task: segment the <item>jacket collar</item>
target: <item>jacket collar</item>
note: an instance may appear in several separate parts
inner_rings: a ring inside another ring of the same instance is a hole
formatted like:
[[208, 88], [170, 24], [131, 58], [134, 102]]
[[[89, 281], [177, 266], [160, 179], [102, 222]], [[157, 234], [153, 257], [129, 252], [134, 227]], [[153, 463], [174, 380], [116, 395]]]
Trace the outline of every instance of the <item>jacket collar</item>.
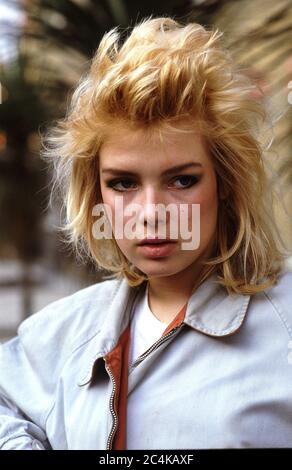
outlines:
[[[239, 294], [229, 295], [226, 289], [218, 283], [217, 274], [211, 274], [196, 290], [191, 296], [188, 302], [185, 316], [184, 323], [196, 330], [207, 335], [217, 337], [230, 335], [236, 332], [243, 323], [247, 310], [250, 299], [250, 295], [241, 295]], [[84, 356], [83, 365], [79, 379], [78, 385], [84, 385], [89, 382], [92, 376], [92, 370], [96, 360], [103, 357], [115, 347], [121, 334], [129, 323], [133, 305], [137, 299], [141, 289], [145, 288], [145, 283], [137, 287], [130, 287], [125, 279], [119, 279], [116, 283], [108, 311], [104, 313], [106, 317], [102, 326], [91, 341], [88, 349]]]
[[134, 288], [129, 286], [126, 279], [121, 279], [115, 282], [115, 288], [109, 301], [109, 305], [108, 310], [101, 313], [106, 317], [100, 329], [90, 341], [90, 343], [84, 355], [81, 371], [78, 384], [80, 386], [85, 385], [90, 382], [93, 367], [97, 359], [103, 358], [106, 354], [113, 350], [117, 343], [121, 334], [127, 326], [129, 322], [133, 303], [140, 291], [140, 286]]
[[217, 337], [230, 335], [234, 333], [239, 329], [243, 322], [245, 317], [250, 300], [250, 295], [233, 294], [233, 295], [228, 294], [226, 288], [219, 284], [217, 274], [212, 274], [199, 287], [191, 296], [188, 303], [184, 322], [193, 328], [208, 335]]

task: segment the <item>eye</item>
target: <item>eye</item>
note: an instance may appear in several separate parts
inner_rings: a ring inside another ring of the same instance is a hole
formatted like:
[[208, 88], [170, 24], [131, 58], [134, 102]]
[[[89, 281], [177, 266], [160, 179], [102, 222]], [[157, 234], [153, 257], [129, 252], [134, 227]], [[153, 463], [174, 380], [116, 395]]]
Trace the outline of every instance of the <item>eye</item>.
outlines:
[[182, 186], [178, 187], [178, 189], [187, 189], [191, 187], [195, 184], [198, 183], [201, 177], [200, 176], [188, 175], [182, 175], [177, 177], [173, 180], [174, 182], [179, 181], [181, 182]]
[[[129, 190], [127, 189], [131, 189], [131, 184], [134, 184], [130, 178], [119, 178], [121, 179], [116, 179], [108, 181], [106, 184], [106, 186], [111, 188], [116, 191], [123, 192]], [[122, 184], [123, 187], [120, 186], [118, 189], [117, 185]]]
[[[125, 192], [136, 188], [135, 182], [129, 178], [119, 178], [121, 179], [116, 179], [106, 182], [106, 186], [113, 189], [115, 191], [121, 192]], [[182, 175], [173, 179], [174, 182], [179, 181], [181, 182], [181, 186], [176, 186], [177, 189], [187, 189], [191, 187], [200, 181], [201, 176], [196, 175]]]

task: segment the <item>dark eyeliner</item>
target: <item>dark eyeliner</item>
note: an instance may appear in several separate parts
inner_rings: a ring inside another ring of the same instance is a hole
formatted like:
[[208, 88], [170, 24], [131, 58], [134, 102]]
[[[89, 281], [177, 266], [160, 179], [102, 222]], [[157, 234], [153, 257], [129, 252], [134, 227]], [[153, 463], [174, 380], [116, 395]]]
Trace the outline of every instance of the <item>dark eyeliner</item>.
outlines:
[[114, 186], [119, 183], [124, 182], [128, 182], [132, 183], [132, 180], [129, 178], [123, 177], [125, 178], [116, 178], [112, 180], [110, 180], [106, 182], [106, 186], [116, 191], [123, 192], [127, 191], [127, 189], [121, 190], [115, 189]]
[[199, 182], [201, 178], [201, 175], [178, 175], [172, 179], [172, 182], [174, 182], [181, 179], [185, 178], [189, 179], [189, 184], [179, 189], [187, 189], [191, 187]]
[[[184, 174], [186, 175], [178, 175], [172, 178], [171, 181], [172, 183], [183, 178], [185, 178], [189, 179], [189, 184], [180, 188], [176, 188], [181, 190], [190, 188], [191, 187], [199, 182], [201, 178], [201, 175], [190, 175]], [[119, 192], [125, 192], [132, 188], [116, 189], [115, 187], [118, 183], [122, 183], [126, 182], [131, 184], [135, 182], [132, 179], [127, 177], [122, 177], [124, 178], [117, 178], [110, 180], [105, 183], [107, 187]]]

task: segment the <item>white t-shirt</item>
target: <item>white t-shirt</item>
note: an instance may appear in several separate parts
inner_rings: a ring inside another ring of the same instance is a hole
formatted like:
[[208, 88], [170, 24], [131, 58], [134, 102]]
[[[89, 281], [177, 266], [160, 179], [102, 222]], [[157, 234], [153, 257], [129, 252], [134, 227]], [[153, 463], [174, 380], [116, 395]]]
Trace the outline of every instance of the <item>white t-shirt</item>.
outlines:
[[146, 289], [142, 289], [135, 303], [131, 323], [131, 337], [129, 349], [129, 365], [131, 364], [153, 344], [161, 337], [168, 324], [164, 323], [157, 319], [150, 309], [148, 301], [148, 291], [149, 283], [147, 282]]

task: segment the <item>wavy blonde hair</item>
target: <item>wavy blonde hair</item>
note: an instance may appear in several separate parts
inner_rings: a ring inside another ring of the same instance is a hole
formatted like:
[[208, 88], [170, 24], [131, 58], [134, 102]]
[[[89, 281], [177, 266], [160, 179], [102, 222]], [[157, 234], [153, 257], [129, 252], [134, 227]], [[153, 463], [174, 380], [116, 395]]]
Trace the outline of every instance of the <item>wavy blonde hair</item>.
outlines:
[[66, 223], [59, 229], [66, 234], [65, 238], [75, 249], [76, 254], [82, 259], [87, 256], [100, 268], [110, 271], [115, 278], [125, 277], [132, 287], [141, 284], [148, 277], [129, 262], [119, 248], [114, 238], [110, 240], [96, 240], [92, 233], [92, 207], [102, 201], [99, 181], [98, 156], [100, 147], [112, 130], [121, 127], [150, 130], [158, 132], [165, 128], [176, 129], [176, 123], [187, 118], [194, 128], [204, 135], [215, 167], [220, 191], [228, 196], [220, 199], [219, 205], [215, 252], [213, 258], [206, 261], [198, 285], [216, 269], [219, 282], [226, 287], [229, 293], [256, 293], [275, 283], [283, 265], [283, 254], [279, 248], [270, 213], [273, 202], [272, 192], [269, 188], [263, 160], [263, 149], [258, 138], [260, 131], [259, 123], [265, 120], [266, 112], [262, 104], [252, 97], [252, 93], [257, 85], [241, 71], [221, 42], [222, 31], [209, 29], [197, 23], [183, 25], [168, 17], [153, 18], [149, 17], [138, 23], [123, 41], [117, 27], [105, 34], [92, 60], [89, 72], [82, 78], [72, 96], [66, 117], [59, 121], [46, 135], [41, 156], [53, 162], [54, 170], [52, 195], [57, 185], [62, 191], [62, 198], [66, 212]]

